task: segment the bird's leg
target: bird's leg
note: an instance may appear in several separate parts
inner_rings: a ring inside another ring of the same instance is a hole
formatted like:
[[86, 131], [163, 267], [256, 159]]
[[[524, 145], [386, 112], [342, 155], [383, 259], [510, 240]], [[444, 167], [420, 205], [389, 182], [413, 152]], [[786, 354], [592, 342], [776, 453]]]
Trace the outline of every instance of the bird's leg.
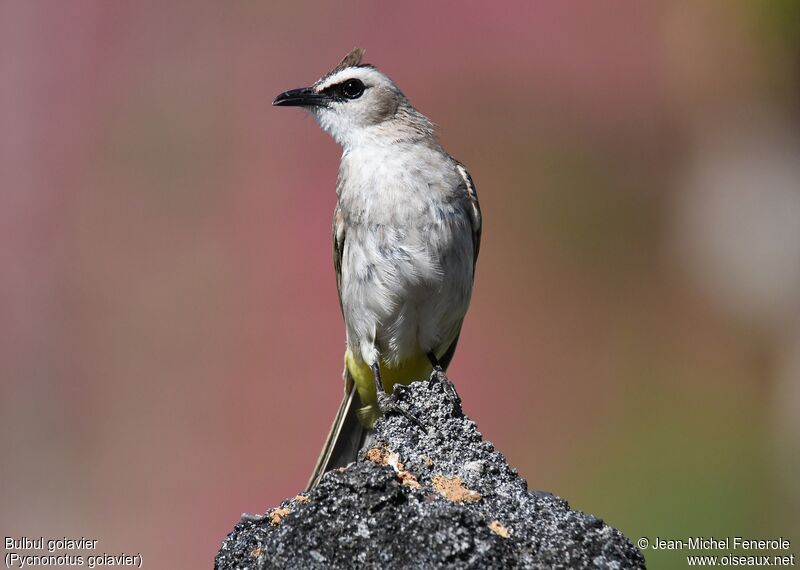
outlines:
[[433, 367], [433, 370], [429, 378], [428, 384], [429, 390], [436, 382], [441, 382], [443, 378], [446, 378], [442, 367], [434, 352], [428, 352], [427, 357]]
[[433, 368], [433, 370], [429, 378], [428, 385], [429, 389], [431, 388], [437, 383], [441, 384], [444, 390], [446, 395], [452, 399], [458, 397], [454, 387], [446, 375], [436, 355], [432, 352], [428, 352], [427, 356]]
[[434, 369], [434, 371], [443, 373], [443, 369], [436, 355], [432, 352], [428, 352], [426, 355]]
[[383, 414], [387, 414], [394, 405], [390, 403], [388, 394], [386, 392], [382, 380], [378, 361], [376, 360], [371, 366], [376, 388], [376, 399], [379, 410]]
[[400, 407], [395, 401], [391, 401], [390, 397], [386, 392], [382, 381], [378, 362], [377, 361], [370, 366], [375, 380], [376, 390], [376, 399], [379, 410], [382, 414], [387, 415], [392, 413], [402, 415], [413, 424], [424, 431], [425, 429], [419, 419], [410, 412]]
[[376, 393], [381, 395], [381, 393], [385, 394], [385, 389], [382, 382], [380, 370], [378, 361], [376, 361], [371, 365], [371, 369], [374, 377], [376, 388]]

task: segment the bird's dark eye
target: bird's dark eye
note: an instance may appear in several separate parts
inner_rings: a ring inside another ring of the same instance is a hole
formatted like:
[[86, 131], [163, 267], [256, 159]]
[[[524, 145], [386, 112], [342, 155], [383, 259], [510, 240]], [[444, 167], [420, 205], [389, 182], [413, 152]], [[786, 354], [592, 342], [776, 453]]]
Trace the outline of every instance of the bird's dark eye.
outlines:
[[342, 92], [345, 97], [349, 99], [355, 99], [359, 97], [363, 94], [365, 87], [362, 81], [355, 79], [351, 79], [342, 84]]

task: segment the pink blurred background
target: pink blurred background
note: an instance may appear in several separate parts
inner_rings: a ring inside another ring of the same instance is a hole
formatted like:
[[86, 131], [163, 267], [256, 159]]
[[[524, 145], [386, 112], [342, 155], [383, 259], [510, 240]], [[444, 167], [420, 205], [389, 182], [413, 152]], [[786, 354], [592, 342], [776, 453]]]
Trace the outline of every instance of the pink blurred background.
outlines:
[[[277, 92], [310, 84], [356, 45], [395, 80], [418, 108], [438, 124], [442, 144], [470, 169], [482, 201], [484, 234], [473, 302], [451, 370], [468, 414], [536, 489], [549, 490], [616, 526], [631, 537], [727, 536], [800, 538], [800, 127], [800, 11], [796, 2], [411, 3], [2, 2], [0, 11], [0, 527], [4, 536], [98, 537], [101, 551], [141, 552], [147, 568], [206, 568], [241, 511], [259, 512], [302, 490], [339, 401], [344, 336], [331, 263], [330, 229], [339, 148], [301, 111], [270, 108]], [[677, 567], [677, 557], [646, 552], [651, 567]]]

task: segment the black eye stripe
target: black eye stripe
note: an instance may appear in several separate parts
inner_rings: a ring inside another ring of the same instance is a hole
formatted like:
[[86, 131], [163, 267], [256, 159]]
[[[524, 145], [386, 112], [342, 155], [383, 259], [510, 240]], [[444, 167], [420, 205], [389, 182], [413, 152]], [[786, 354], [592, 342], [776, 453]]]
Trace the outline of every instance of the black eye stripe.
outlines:
[[334, 101], [340, 101], [338, 102], [359, 98], [367, 88], [361, 80], [354, 78], [352, 78], [339, 83], [329, 86], [322, 90], [322, 93], [324, 93], [331, 97]]

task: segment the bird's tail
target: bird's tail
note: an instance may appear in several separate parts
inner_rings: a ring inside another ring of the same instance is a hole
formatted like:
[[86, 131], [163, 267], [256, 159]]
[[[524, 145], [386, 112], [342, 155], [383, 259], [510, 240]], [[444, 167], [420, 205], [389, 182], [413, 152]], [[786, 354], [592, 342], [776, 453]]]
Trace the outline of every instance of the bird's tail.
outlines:
[[357, 454], [364, 444], [370, 430], [364, 427], [360, 418], [362, 403], [352, 378], [347, 370], [345, 370], [345, 393], [326, 441], [324, 445], [308, 483], [307, 489], [310, 490], [317, 485], [325, 473], [335, 468], [344, 466], [357, 459]]

